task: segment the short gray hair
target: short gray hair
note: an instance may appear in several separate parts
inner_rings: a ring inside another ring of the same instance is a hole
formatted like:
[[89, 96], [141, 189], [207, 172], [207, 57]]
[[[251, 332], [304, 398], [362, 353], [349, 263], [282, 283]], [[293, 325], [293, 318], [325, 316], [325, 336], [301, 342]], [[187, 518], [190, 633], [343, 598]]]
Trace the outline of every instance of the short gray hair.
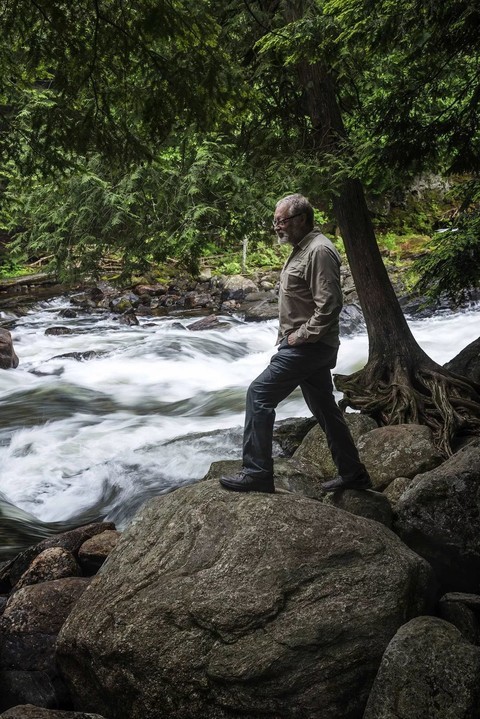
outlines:
[[277, 202], [276, 207], [277, 208], [281, 205], [285, 204], [289, 206], [292, 214], [305, 214], [307, 218], [307, 222], [310, 227], [313, 228], [314, 222], [314, 211], [312, 206], [307, 198], [300, 194], [296, 193], [285, 196]]

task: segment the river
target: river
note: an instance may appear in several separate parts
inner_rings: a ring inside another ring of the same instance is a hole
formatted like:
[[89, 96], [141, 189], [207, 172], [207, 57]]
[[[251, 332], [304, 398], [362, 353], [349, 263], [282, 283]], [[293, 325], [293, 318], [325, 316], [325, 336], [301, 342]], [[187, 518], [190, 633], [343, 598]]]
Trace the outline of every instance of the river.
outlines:
[[[123, 528], [146, 498], [203, 477], [213, 460], [240, 457], [244, 399], [247, 385], [263, 368], [274, 350], [277, 322], [246, 323], [239, 318], [223, 317], [224, 327], [201, 332], [190, 332], [185, 327], [196, 319], [144, 318], [140, 326], [123, 327], [112, 314], [81, 314], [70, 320], [58, 314], [69, 305], [67, 297], [40, 303], [16, 321], [12, 333], [20, 364], [18, 370], [0, 371], [0, 493], [12, 504], [46, 523], [97, 515], [104, 516]], [[418, 342], [433, 359], [443, 364], [480, 335], [480, 303], [467, 310], [409, 323]], [[336, 371], [345, 374], [360, 368], [367, 358], [367, 338], [364, 332], [343, 338]], [[296, 393], [280, 406], [276, 418], [309, 416], [300, 394]], [[75, 334], [45, 335], [45, 328], [55, 325], [69, 326]], [[94, 351], [96, 355], [87, 361], [59, 355]]]

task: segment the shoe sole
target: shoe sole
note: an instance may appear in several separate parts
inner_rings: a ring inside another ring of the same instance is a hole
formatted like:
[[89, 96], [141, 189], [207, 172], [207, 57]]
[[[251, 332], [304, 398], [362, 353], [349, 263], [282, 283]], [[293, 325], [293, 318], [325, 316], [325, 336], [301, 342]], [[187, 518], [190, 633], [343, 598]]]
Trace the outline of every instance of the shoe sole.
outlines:
[[344, 484], [344, 485], [333, 487], [327, 487], [323, 486], [321, 487], [324, 492], [334, 492], [348, 490], [357, 490], [361, 491], [372, 490], [374, 486], [371, 484], [357, 485]]

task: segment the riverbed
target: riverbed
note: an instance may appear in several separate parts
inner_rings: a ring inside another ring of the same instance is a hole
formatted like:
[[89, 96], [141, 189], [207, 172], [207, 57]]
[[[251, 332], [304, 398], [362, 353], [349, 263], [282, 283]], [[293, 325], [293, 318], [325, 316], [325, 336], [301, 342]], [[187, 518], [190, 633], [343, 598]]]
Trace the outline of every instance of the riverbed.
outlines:
[[[101, 312], [83, 313], [69, 319], [60, 315], [69, 305], [69, 298], [63, 297], [37, 304], [16, 321], [12, 333], [20, 364], [19, 369], [0, 372], [0, 491], [8, 501], [46, 522], [61, 521], [90, 513], [106, 517], [122, 529], [145, 499], [203, 477], [213, 460], [240, 458], [245, 388], [263, 368], [274, 351], [277, 321], [246, 323], [239, 317], [220, 317], [222, 327], [200, 332], [189, 332], [188, 325], [197, 320], [178, 317], [142, 318], [139, 326], [121, 326], [116, 316]], [[443, 365], [480, 334], [480, 303], [460, 312], [443, 314], [409, 323], [418, 343], [436, 361]], [[347, 375], [365, 364], [368, 348], [365, 331], [343, 337], [336, 372]], [[309, 415], [299, 391], [278, 407], [277, 419]], [[45, 335], [46, 328], [61, 325], [72, 330], [73, 334]]]

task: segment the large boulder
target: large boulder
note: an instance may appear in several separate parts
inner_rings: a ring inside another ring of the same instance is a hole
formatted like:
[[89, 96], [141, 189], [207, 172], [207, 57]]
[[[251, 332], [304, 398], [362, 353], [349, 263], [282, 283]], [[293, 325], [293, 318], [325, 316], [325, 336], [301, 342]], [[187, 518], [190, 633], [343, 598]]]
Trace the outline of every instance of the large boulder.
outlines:
[[444, 365], [447, 370], [456, 374], [461, 375], [480, 384], [480, 337], [467, 346], [457, 355], [454, 358]]
[[104, 719], [100, 715], [88, 713], [71, 712], [41, 708], [35, 706], [30, 704], [25, 704], [10, 709], [0, 715], [6, 719]]
[[434, 445], [431, 430], [425, 426], [413, 424], [403, 424], [399, 425], [387, 426], [374, 429], [360, 438], [357, 444], [361, 456], [368, 470], [375, 488], [382, 490], [390, 484], [395, 478], [402, 477], [409, 478], [438, 466], [442, 461], [442, 457]]
[[417, 617], [402, 627], [391, 641], [385, 653], [370, 695], [363, 719], [465, 719], [479, 717], [480, 683], [480, 649], [469, 644], [455, 627], [440, 619], [432, 617]]
[[402, 494], [396, 505], [395, 530], [406, 544], [429, 561], [436, 573], [444, 590], [480, 593], [480, 518], [478, 509], [480, 505], [480, 441], [476, 441], [462, 449], [437, 468], [415, 478], [415, 482]]
[[8, 330], [0, 327], [0, 369], [5, 369], [18, 368], [19, 360], [14, 350], [11, 334]]
[[[337, 470], [333, 462], [332, 457], [327, 442], [325, 434], [317, 423], [308, 433], [296, 451], [293, 456], [297, 459], [306, 461], [317, 466], [323, 477], [331, 477], [337, 474]], [[345, 413], [345, 420], [356, 443], [364, 435], [377, 427], [376, 422], [366, 415], [355, 413]]]
[[429, 595], [432, 578], [429, 566], [404, 546], [395, 535], [381, 525], [295, 494], [232, 493], [221, 489], [216, 481], [204, 481], [149, 501], [124, 534], [101, 571], [78, 602], [58, 637], [57, 659], [78, 710], [100, 712], [116, 719], [183, 719], [243, 719], [304, 717], [330, 719], [359, 717], [383, 652], [402, 622], [424, 611]]
[[68, 696], [64, 685], [58, 674], [55, 659], [55, 642], [59, 630], [78, 598], [85, 590], [89, 580], [78, 577], [70, 577], [24, 586], [10, 596], [0, 620], [0, 681], [2, 688], [0, 695], [0, 711], [19, 704], [32, 703], [39, 706], [54, 708], [68, 701]]
[[251, 280], [240, 275], [232, 275], [223, 281], [222, 300], [228, 300], [232, 299], [237, 301], [244, 300], [247, 294], [258, 291], [257, 285]]

